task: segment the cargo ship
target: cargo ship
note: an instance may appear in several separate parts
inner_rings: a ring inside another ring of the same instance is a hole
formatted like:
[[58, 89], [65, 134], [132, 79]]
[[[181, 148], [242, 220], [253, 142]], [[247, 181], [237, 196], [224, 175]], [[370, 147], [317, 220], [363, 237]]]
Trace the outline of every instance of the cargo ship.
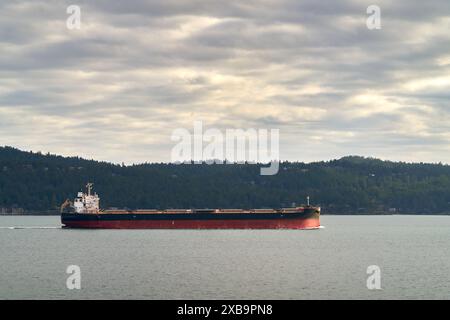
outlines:
[[120, 229], [316, 229], [320, 227], [320, 207], [311, 206], [307, 196], [307, 204], [303, 206], [274, 209], [168, 209], [164, 210], [148, 209], [126, 210], [112, 209], [100, 210], [100, 199], [98, 195], [92, 192], [93, 183], [86, 184], [87, 192], [79, 192], [74, 201], [66, 200], [61, 207], [61, 221], [64, 228]]

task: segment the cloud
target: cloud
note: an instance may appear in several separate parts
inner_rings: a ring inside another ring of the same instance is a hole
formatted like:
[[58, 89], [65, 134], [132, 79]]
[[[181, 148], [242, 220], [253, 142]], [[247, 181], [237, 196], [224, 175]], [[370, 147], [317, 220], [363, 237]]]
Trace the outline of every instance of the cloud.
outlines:
[[[377, 1], [381, 9], [382, 30], [368, 30], [366, 26], [366, 9], [372, 1], [272, 1], [134, 1], [130, 3], [117, 0], [65, 1], [2, 1], [0, 23], [0, 144], [117, 162], [169, 161], [173, 142], [170, 137], [173, 130], [182, 127], [192, 131], [193, 121], [202, 120], [206, 128], [280, 128], [281, 159], [309, 161], [333, 158], [350, 154], [358, 154], [398, 160], [448, 162], [450, 151], [449, 75], [450, 71], [450, 4], [446, 1]], [[81, 30], [66, 29], [66, 7], [72, 4], [81, 6]]]

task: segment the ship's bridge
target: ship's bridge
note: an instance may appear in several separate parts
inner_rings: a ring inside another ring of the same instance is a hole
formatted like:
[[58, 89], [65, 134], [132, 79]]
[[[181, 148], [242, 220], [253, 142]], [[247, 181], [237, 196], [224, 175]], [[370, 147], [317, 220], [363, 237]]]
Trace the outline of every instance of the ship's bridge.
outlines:
[[96, 193], [92, 194], [92, 188], [93, 184], [89, 182], [86, 186], [87, 190], [87, 194], [78, 191], [77, 198], [75, 198], [73, 206], [76, 213], [93, 213], [95, 214], [99, 212], [99, 203], [100, 199], [98, 195]]

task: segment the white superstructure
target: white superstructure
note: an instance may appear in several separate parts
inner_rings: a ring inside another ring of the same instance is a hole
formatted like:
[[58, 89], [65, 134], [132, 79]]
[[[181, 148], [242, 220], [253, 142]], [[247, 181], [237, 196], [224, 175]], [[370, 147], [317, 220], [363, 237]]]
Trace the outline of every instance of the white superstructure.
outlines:
[[86, 186], [87, 190], [87, 194], [86, 194], [82, 192], [78, 192], [78, 194], [74, 201], [73, 206], [76, 213], [93, 213], [95, 214], [99, 212], [99, 203], [100, 199], [98, 195], [96, 193], [92, 194], [92, 188], [93, 184], [89, 182]]

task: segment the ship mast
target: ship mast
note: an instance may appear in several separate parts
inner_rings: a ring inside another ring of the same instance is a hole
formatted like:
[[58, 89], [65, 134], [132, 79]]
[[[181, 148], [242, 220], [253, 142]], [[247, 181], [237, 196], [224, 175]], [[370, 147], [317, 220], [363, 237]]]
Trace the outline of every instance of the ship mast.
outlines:
[[91, 196], [91, 192], [93, 185], [93, 183], [89, 183], [91, 182], [87, 183], [86, 187], [88, 192], [88, 196]]

